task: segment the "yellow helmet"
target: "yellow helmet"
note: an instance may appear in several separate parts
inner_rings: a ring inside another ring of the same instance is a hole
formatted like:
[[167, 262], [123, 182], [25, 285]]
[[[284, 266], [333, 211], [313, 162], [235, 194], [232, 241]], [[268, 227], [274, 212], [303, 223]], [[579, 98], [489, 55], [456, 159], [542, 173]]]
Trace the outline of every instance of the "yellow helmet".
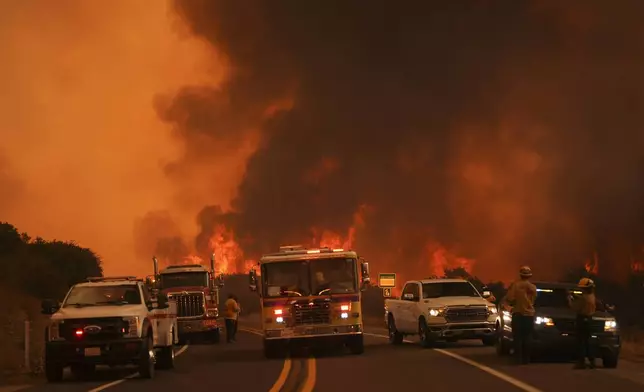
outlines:
[[522, 266], [519, 271], [520, 276], [525, 277], [531, 277], [532, 275], [532, 271], [530, 267], [528, 266]]
[[584, 288], [588, 288], [595, 287], [595, 284], [593, 280], [589, 278], [583, 278], [579, 281], [578, 286]]

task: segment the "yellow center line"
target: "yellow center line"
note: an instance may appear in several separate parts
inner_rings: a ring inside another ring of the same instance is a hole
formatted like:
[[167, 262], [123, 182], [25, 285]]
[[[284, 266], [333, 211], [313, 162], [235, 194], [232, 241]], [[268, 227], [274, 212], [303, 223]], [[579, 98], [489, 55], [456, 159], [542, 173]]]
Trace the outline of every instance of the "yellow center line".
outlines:
[[270, 392], [279, 392], [283, 387], [286, 381], [291, 370], [292, 364], [291, 360], [290, 358], [286, 358], [284, 362], [283, 368], [278, 378], [274, 384], [269, 391]]
[[300, 392], [312, 392], [315, 386], [316, 380], [316, 361], [314, 357], [310, 357], [307, 361], [307, 374]]

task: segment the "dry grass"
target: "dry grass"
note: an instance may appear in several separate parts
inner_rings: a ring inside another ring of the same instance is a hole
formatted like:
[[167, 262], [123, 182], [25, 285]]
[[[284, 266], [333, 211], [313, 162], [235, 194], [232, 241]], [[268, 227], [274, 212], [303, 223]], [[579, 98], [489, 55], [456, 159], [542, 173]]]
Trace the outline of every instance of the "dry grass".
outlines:
[[[17, 377], [32, 374], [39, 374], [42, 370], [42, 361], [44, 346], [44, 331], [47, 318], [40, 314], [40, 301], [18, 294], [13, 290], [0, 286], [0, 296], [5, 299], [0, 317], [0, 380], [9, 381]], [[29, 335], [30, 339], [29, 366], [25, 366], [25, 320], [30, 320], [30, 328]]]

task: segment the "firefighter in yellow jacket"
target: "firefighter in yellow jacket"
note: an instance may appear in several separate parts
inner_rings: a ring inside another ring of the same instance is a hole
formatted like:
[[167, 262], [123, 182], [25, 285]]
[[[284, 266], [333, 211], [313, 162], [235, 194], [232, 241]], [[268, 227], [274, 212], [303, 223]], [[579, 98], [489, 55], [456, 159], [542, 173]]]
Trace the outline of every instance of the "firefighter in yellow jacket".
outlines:
[[229, 294], [228, 298], [225, 303], [225, 320], [227, 343], [236, 342], [236, 335], [238, 315], [240, 311], [240, 307], [233, 294]]
[[530, 355], [530, 345], [534, 327], [534, 320], [535, 314], [534, 303], [536, 298], [537, 290], [536, 286], [529, 281], [532, 276], [532, 272], [529, 266], [522, 266], [519, 272], [520, 280], [513, 282], [510, 286], [506, 298], [507, 304], [511, 306], [512, 320], [511, 324], [515, 355], [517, 364], [525, 364], [529, 363]]
[[587, 357], [589, 364], [589, 368], [595, 368], [595, 361], [591, 336], [592, 336], [591, 329], [592, 318], [596, 310], [595, 284], [594, 281], [588, 278], [584, 278], [579, 281], [578, 285], [582, 291], [582, 295], [577, 298], [569, 297], [569, 304], [576, 314], [576, 330], [578, 342], [578, 361], [574, 369], [582, 369], [586, 368], [585, 361]]

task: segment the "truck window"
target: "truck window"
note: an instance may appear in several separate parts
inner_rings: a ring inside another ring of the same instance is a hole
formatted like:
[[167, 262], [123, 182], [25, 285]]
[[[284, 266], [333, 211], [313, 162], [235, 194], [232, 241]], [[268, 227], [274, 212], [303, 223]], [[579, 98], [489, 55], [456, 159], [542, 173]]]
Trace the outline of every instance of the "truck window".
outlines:
[[357, 292], [356, 265], [356, 260], [352, 258], [326, 258], [324, 259], [316, 259], [310, 261], [310, 267], [312, 287], [313, 294], [320, 295], [330, 294], [353, 293]]
[[288, 261], [284, 262], [265, 263], [262, 267], [261, 279], [263, 280], [262, 288], [264, 297], [299, 296], [307, 296], [311, 294], [310, 285], [310, 277], [308, 263], [307, 261]]
[[94, 286], [76, 286], [72, 288], [62, 307], [69, 307], [74, 306], [78, 307], [93, 306], [123, 305], [132, 304], [142, 304], [141, 294], [136, 284], [132, 285]]
[[402, 297], [404, 300], [405, 294], [412, 294], [417, 298], [419, 298], [420, 291], [417, 283], [407, 283], [404, 288], [402, 293]]
[[160, 287], [164, 289], [182, 287], [201, 287], [208, 286], [208, 272], [194, 271], [196, 272], [187, 272], [162, 274], [160, 277]]
[[423, 285], [423, 299], [445, 297], [480, 297], [480, 295], [476, 289], [467, 281], [461, 282], [447, 282], [425, 283]]

